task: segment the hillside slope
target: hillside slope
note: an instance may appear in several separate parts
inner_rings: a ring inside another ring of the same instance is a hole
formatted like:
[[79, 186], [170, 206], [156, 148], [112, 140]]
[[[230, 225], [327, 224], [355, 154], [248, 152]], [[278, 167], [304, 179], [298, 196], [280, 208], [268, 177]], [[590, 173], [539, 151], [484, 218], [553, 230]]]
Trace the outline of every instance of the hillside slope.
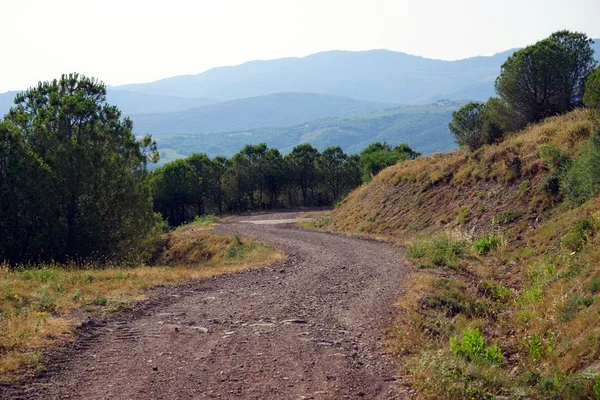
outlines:
[[302, 143], [310, 143], [321, 150], [331, 146], [341, 146], [346, 152], [357, 153], [375, 141], [386, 141], [394, 146], [405, 142], [421, 153], [429, 154], [440, 151], [446, 151], [455, 147], [453, 138], [448, 129], [448, 124], [451, 120], [453, 111], [461, 106], [462, 102], [443, 101], [432, 105], [398, 108], [366, 114], [320, 119], [289, 127], [280, 127], [262, 128], [215, 135], [154, 135], [158, 139], [159, 147], [166, 157], [171, 151], [183, 155], [189, 155], [195, 152], [205, 152], [210, 156], [220, 155], [231, 156], [240, 150], [244, 145], [265, 142], [270, 146], [279, 148], [284, 154], [290, 152], [293, 147]]
[[308, 93], [278, 93], [269, 95], [224, 102], [207, 106], [171, 113], [149, 114], [138, 114], [130, 116], [134, 123], [134, 131], [141, 134], [150, 133], [154, 135], [167, 134], [204, 134], [222, 132], [227, 132], [271, 126], [289, 126], [319, 118], [352, 115], [384, 110], [396, 106], [390, 103], [370, 102], [341, 97], [330, 96]]
[[387, 238], [407, 245], [407, 254], [417, 265], [407, 292], [399, 302], [401, 313], [389, 339], [391, 345], [404, 359], [403, 371], [423, 398], [488, 398], [494, 396], [537, 398], [592, 398], [600, 389], [600, 349], [597, 338], [600, 331], [600, 235], [595, 234], [600, 227], [600, 195], [581, 205], [568, 202], [552, 189], [552, 171], [559, 161], [565, 165], [576, 159], [594, 126], [585, 110], [577, 110], [561, 117], [555, 117], [510, 136], [500, 144], [469, 152], [462, 150], [401, 163], [382, 171], [371, 183], [356, 190], [334, 211], [322, 217], [314, 226], [333, 231]]

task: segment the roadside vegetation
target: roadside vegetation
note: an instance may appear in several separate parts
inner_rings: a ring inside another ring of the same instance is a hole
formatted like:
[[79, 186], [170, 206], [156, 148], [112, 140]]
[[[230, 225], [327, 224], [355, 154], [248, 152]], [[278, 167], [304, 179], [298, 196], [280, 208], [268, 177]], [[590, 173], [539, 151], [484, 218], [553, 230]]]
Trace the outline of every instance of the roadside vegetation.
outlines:
[[136, 301], [144, 300], [148, 289], [163, 285], [173, 285], [223, 274], [233, 273], [249, 268], [271, 264], [284, 258], [282, 253], [271, 246], [267, 246], [246, 238], [217, 235], [211, 232], [210, 225], [218, 220], [211, 216], [186, 225], [162, 236], [155, 246], [151, 262], [147, 265], [131, 267], [116, 265], [104, 265], [100, 267], [91, 263], [82, 265], [44, 263], [32, 265], [26, 264], [9, 267], [5, 265], [0, 268], [0, 382], [7, 382], [23, 376], [22, 368], [27, 366], [32, 373], [41, 372], [44, 367], [44, 353], [53, 345], [67, 342], [73, 339], [73, 330], [88, 316], [97, 316], [131, 309]]
[[[501, 128], [492, 135], [485, 132], [488, 106], [469, 105], [455, 114], [454, 131], [461, 148], [456, 152], [407, 161], [383, 170], [372, 182], [352, 192], [337, 208], [311, 223], [313, 228], [383, 238], [403, 244], [416, 269], [406, 286], [406, 294], [398, 301], [400, 315], [388, 332], [390, 350], [403, 357], [402, 371], [422, 398], [498, 398], [577, 399], [600, 398], [599, 336], [600, 328], [600, 181], [600, 129], [595, 102], [597, 70], [586, 44], [590, 43], [584, 35], [560, 31], [540, 43], [520, 51], [509, 59], [497, 81], [498, 101], [509, 108], [500, 113]], [[532, 77], [523, 65], [566, 65], [561, 60], [582, 60], [580, 74], [560, 102], [557, 87], [540, 110], [561, 116], [538, 114], [514, 100], [520, 78], [541, 84], [561, 82], [564, 71], [536, 69], [549, 78]], [[508, 96], [509, 83], [515, 84]], [[580, 108], [583, 99], [588, 108]]]

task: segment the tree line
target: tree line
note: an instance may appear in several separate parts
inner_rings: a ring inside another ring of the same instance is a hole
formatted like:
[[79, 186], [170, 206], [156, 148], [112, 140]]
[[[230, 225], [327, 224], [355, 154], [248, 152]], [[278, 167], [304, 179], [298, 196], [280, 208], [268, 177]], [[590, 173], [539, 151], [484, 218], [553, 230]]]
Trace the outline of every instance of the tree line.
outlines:
[[346, 155], [339, 146], [327, 148], [322, 153], [309, 144], [300, 144], [284, 157], [277, 148], [270, 148], [265, 144], [247, 145], [230, 159], [220, 156], [211, 159], [205, 154], [194, 154], [187, 158], [171, 162], [152, 172], [150, 183], [155, 208], [170, 225], [178, 225], [197, 216], [209, 213], [219, 214], [279, 208], [326, 206], [334, 204], [363, 182], [367, 182], [382, 169], [403, 160], [414, 159], [420, 155], [405, 144], [392, 148], [389, 144], [377, 142], [370, 145], [358, 155]]

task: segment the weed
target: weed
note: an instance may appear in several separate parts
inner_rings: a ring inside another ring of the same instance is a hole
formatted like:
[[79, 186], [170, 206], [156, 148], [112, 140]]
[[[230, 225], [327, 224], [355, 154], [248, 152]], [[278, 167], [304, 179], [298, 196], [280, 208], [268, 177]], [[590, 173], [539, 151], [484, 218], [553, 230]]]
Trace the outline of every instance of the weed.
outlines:
[[426, 256], [428, 251], [428, 247], [426, 243], [421, 242], [417, 242], [407, 247], [407, 254], [409, 257], [414, 259], [418, 259], [422, 258]]
[[567, 234], [563, 239], [562, 244], [564, 248], [570, 251], [580, 251], [598, 229], [600, 224], [594, 216], [590, 216], [576, 222], [575, 225]]
[[495, 344], [486, 347], [485, 341], [479, 329], [466, 328], [462, 336], [462, 340], [455, 336], [450, 338], [450, 350], [457, 356], [479, 364], [500, 365], [503, 360], [503, 354], [499, 347]]
[[595, 294], [599, 292], [600, 290], [600, 277], [596, 276], [590, 280], [586, 286], [586, 289], [591, 292]]
[[559, 312], [560, 320], [564, 322], [568, 322], [574, 319], [579, 311], [584, 308], [590, 307], [594, 302], [593, 296], [572, 295], [567, 301], [566, 303], [559, 307]]
[[107, 299], [103, 297], [99, 296], [92, 300], [92, 304], [99, 306], [106, 306], [107, 302]]
[[504, 244], [504, 237], [494, 234], [488, 234], [480, 239], [473, 243], [473, 248], [476, 254], [481, 255], [486, 255], [492, 250], [501, 246]]
[[494, 223], [503, 225], [512, 223], [522, 216], [522, 213], [518, 212], [506, 212], [501, 214], [493, 220]]

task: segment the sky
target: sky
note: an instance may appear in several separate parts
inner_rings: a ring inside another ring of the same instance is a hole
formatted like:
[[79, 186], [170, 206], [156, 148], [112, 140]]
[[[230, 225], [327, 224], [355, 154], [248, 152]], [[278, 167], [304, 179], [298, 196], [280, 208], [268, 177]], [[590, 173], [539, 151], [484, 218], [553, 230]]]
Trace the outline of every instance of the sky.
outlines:
[[304, 56], [326, 50], [352, 50], [387, 49], [433, 58], [452, 60], [494, 53], [531, 44], [558, 30], [567, 29], [586, 33], [590, 38], [600, 38], [600, 0], [323, 0], [4, 0], [0, 0], [0, 35], [1, 39], [0, 92], [25, 89], [41, 81], [60, 77], [62, 73], [77, 72], [98, 78], [110, 85], [146, 82], [177, 75], [196, 74], [217, 66], [234, 65], [253, 60]]

